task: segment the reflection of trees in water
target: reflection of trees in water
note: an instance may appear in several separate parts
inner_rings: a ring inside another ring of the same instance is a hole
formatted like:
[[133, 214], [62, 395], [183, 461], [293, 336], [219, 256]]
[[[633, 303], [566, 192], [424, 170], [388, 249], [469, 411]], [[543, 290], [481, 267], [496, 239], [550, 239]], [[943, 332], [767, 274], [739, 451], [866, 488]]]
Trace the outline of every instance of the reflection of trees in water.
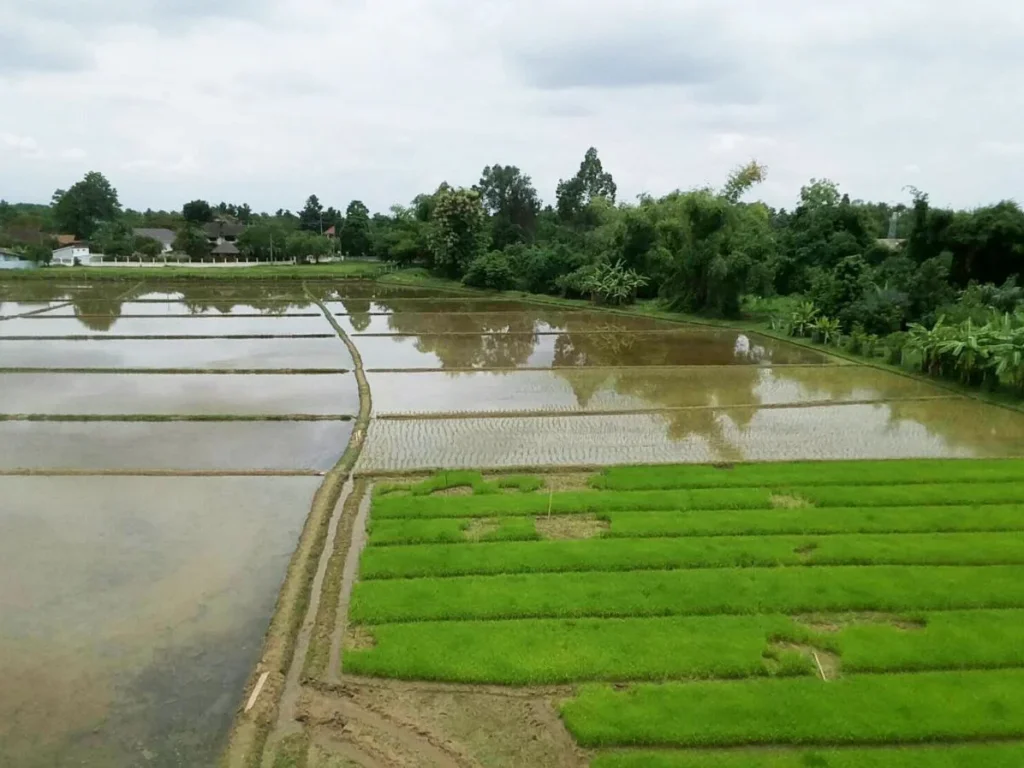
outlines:
[[361, 332], [367, 329], [371, 323], [371, 301], [368, 299], [338, 299], [344, 308], [345, 314], [349, 315], [349, 319], [356, 332]]
[[185, 283], [178, 285], [163, 286], [147, 284], [145, 292], [180, 293], [182, 301], [190, 313], [199, 314], [212, 310], [229, 315], [235, 306], [249, 306], [264, 315], [282, 315], [292, 309], [302, 309], [310, 307], [311, 303], [300, 283], [277, 283], [252, 280], [235, 283]]

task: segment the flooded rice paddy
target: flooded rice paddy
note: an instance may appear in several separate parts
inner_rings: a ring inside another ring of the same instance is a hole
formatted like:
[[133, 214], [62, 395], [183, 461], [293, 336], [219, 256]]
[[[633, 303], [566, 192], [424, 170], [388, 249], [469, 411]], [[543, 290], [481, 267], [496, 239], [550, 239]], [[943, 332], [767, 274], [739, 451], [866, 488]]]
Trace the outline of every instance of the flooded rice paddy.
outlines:
[[939, 456], [1017, 456], [1024, 453], [1024, 417], [915, 380], [834, 359], [815, 351], [753, 334], [511, 299], [361, 282], [86, 283], [0, 282], [0, 351], [0, 681], [0, 765], [191, 766], [215, 764], [261, 646], [282, 579], [320, 479], [346, 449], [359, 405], [354, 361], [330, 321], [336, 321], [358, 350], [370, 385], [373, 412], [358, 469], [369, 471], [417, 468]]

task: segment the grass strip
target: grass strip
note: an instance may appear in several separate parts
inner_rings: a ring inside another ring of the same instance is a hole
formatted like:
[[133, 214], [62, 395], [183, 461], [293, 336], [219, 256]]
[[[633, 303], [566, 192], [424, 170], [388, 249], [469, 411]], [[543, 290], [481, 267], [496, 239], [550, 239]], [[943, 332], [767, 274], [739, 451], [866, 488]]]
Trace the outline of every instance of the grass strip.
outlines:
[[925, 626], [919, 629], [908, 629], [882, 622], [853, 622], [833, 636], [825, 635], [821, 644], [830, 646], [841, 654], [844, 672], [918, 671], [932, 669], [962, 669], [1024, 667], [1024, 611], [1016, 610], [991, 611], [978, 610], [928, 613], [921, 616]]
[[1024, 564], [1024, 533], [1007, 533], [879, 535], [835, 535], [818, 539], [812, 536], [671, 538], [486, 543], [473, 546], [437, 544], [369, 549], [362, 557], [361, 576], [364, 580], [498, 574], [737, 567], [741, 566], [860, 565], [995, 565]]
[[450, 622], [383, 625], [363, 628], [376, 640], [372, 649], [345, 651], [344, 662], [346, 672], [401, 679], [508, 685], [537, 685], [603, 680], [655, 680], [689, 678], [740, 678], [772, 674], [791, 675], [814, 675], [814, 661], [794, 651], [783, 653], [777, 663], [763, 657], [768, 637], [800, 631], [798, 625], [785, 615], [748, 617], [698, 617], [643, 619], [524, 620], [493, 622]]
[[809, 569], [765, 568], [504, 575], [424, 579], [363, 581], [355, 586], [350, 617], [358, 623], [383, 623], [437, 620], [648, 616], [819, 612], [826, 611], [882, 611], [897, 612], [983, 608], [1024, 608], [1024, 566], [959, 567], [937, 566], [823, 566]]
[[[818, 535], [869, 533], [880, 534], [1024, 531], [1024, 518], [1018, 505], [993, 505], [989, 506], [886, 507], [824, 509], [812, 508], [797, 509], [645, 512], [605, 512], [598, 516], [610, 523], [610, 529], [603, 534], [605, 538], [691, 537], [755, 535]], [[473, 518], [430, 518], [426, 519], [385, 519], [372, 522], [369, 545], [378, 546], [441, 543], [472, 543], [463, 533]], [[477, 540], [525, 541], [538, 539], [533, 518], [523, 517], [494, 518], [501, 532]]]
[[1024, 670], [985, 671], [853, 676], [828, 683], [808, 678], [635, 685], [621, 692], [604, 685], [584, 685], [578, 696], [562, 705], [562, 715], [571, 733], [585, 747], [624, 746], [724, 746], [783, 744], [818, 744], [827, 745], [997, 739], [1024, 736]]
[[725, 467], [702, 465], [612, 467], [590, 479], [594, 488], [613, 490], [650, 490], [729, 487], [777, 487], [791, 485], [823, 486], [827, 485], [870, 484], [912, 485], [926, 483], [973, 482], [981, 483], [1024, 480], [1024, 461], [1013, 459], [981, 460], [958, 459], [948, 460], [933, 460], [806, 462], [755, 464], [743, 464]]
[[731, 489], [619, 492], [573, 491], [550, 494], [509, 494], [455, 497], [405, 497], [385, 496], [375, 500], [372, 514], [376, 518], [485, 517], [498, 516], [535, 516], [549, 513], [557, 514], [592, 513], [615, 510], [743, 509], [754, 508], [771, 509], [771, 494], [767, 489]]
[[636, 750], [600, 753], [590, 764], [592, 768], [1018, 768], [1024, 764], [1024, 743], [1006, 743], [1002, 744], [984, 744], [858, 748], [779, 749], [715, 751], [700, 750], [686, 751], [650, 751]]
[[473, 519], [462, 518], [454, 519], [405, 519], [371, 521], [367, 552], [370, 548], [393, 545], [444, 543], [470, 543], [476, 541], [526, 541], [539, 539], [533, 518], [520, 517], [489, 519], [475, 518], [480, 522], [478, 534], [474, 532]]
[[655, 512], [610, 512], [600, 515], [611, 523], [606, 536], [632, 538], [636, 537], [799, 534], [818, 535], [853, 533], [939, 533], [1001, 531], [1024, 531], [1024, 516], [1019, 505], [951, 506], [837, 508], [833, 509], [809, 508], [762, 510]]

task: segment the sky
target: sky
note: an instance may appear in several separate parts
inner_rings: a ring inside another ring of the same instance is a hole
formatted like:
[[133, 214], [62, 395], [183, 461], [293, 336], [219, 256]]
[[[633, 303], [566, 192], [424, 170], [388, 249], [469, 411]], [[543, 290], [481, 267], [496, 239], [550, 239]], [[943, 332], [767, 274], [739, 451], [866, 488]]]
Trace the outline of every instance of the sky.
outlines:
[[968, 207], [1024, 197], [1024, 5], [1008, 0], [587, 0], [0, 0], [0, 199], [41, 203], [94, 169], [110, 178], [126, 208], [176, 209], [193, 198], [251, 204], [255, 210], [299, 209], [311, 193], [338, 209], [359, 198], [376, 212], [435, 189], [442, 181], [469, 187], [490, 163], [517, 165], [532, 178], [543, 200], [553, 202], [556, 182], [575, 173], [587, 148], [594, 145], [618, 184], [620, 201], [723, 182], [730, 169], [753, 158], [768, 166], [768, 180], [750, 196], [791, 208], [810, 178], [831, 178], [854, 199], [909, 201], [908, 184], [927, 192], [935, 204]]

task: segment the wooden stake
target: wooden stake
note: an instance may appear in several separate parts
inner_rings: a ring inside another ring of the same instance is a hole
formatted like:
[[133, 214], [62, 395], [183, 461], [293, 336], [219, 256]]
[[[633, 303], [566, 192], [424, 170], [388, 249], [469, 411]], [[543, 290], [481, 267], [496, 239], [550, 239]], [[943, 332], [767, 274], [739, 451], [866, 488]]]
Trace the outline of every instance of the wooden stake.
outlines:
[[245, 713], [249, 712], [254, 706], [262, 690], [266, 683], [269, 676], [269, 671], [265, 671], [261, 675], [245, 707]]
[[816, 652], [812, 651], [812, 655], [815, 661], [820, 675], [823, 681], [828, 681], [828, 679], [821, 664], [820, 660]]

